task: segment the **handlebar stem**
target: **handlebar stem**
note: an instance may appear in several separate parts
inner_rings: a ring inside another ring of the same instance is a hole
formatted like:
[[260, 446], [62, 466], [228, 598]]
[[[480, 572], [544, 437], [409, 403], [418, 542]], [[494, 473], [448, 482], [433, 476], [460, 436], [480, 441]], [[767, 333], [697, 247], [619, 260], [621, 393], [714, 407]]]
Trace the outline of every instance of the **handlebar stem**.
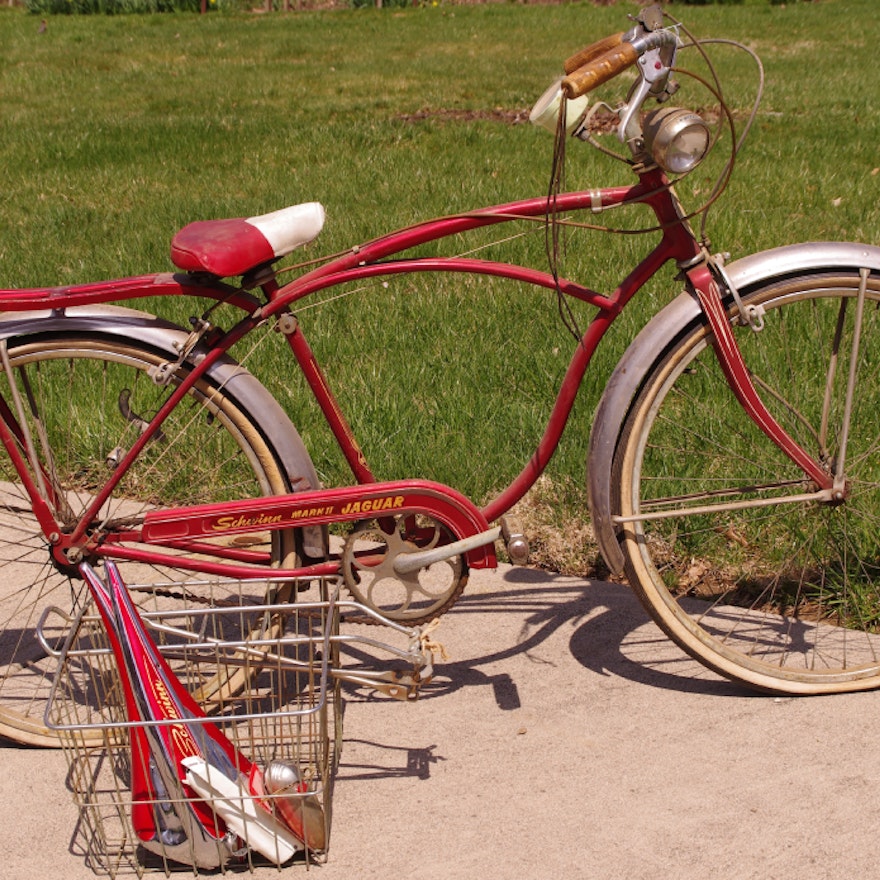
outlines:
[[621, 142], [629, 145], [635, 157], [641, 153], [642, 128], [637, 115], [647, 98], [652, 95], [660, 100], [669, 87], [669, 75], [674, 64], [679, 42], [677, 35], [672, 31], [665, 29], [646, 33], [641, 27], [637, 27], [624, 37], [624, 41], [630, 42], [639, 54], [637, 65], [641, 79], [633, 95], [624, 107], [619, 111], [620, 121], [617, 132], [618, 138]]

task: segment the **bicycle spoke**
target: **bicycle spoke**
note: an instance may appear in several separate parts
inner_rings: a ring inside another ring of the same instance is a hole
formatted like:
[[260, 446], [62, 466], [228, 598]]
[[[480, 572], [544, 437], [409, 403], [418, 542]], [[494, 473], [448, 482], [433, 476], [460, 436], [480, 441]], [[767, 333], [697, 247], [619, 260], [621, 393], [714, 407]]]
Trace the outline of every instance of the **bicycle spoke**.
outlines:
[[848, 299], [842, 299], [841, 301], [830, 353], [822, 410], [819, 435], [819, 448], [828, 459], [828, 430], [834, 383], [837, 371], [840, 349], [848, 303]]
[[849, 438], [850, 426], [858, 368], [859, 350], [864, 312], [867, 281], [869, 273], [863, 269], [860, 274], [859, 290], [856, 305], [856, 312], [852, 338], [844, 408], [839, 445], [839, 450], [836, 458], [835, 477], [835, 488], [843, 490], [847, 448]]

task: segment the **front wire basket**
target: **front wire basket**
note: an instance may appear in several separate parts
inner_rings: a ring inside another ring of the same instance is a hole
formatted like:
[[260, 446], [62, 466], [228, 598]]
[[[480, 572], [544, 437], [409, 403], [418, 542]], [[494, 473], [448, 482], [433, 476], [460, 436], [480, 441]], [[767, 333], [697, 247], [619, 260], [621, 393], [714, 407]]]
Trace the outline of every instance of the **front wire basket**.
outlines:
[[[342, 740], [341, 680], [372, 687], [395, 698], [411, 698], [431, 668], [422, 633], [376, 618], [408, 641], [402, 650], [366, 636], [340, 635], [340, 606], [352, 611], [354, 602], [339, 603], [336, 580], [322, 579], [316, 600], [266, 604], [253, 602], [254, 582], [242, 582], [237, 592], [224, 583], [225, 603], [218, 607], [178, 599], [173, 606], [140, 614], [165, 661], [207, 717], [130, 722], [120, 675], [101, 617], [90, 602], [71, 623], [46, 711], [46, 725], [58, 732], [69, 763], [68, 783], [81, 814], [73, 844], [96, 873], [115, 876], [156, 870], [221, 873], [252, 870], [259, 866], [325, 860], [328, 848], [332, 813], [333, 781]], [[228, 783], [221, 775], [194, 771], [187, 785], [166, 784], [151, 758], [149, 767], [134, 766], [140, 752], [131, 745], [139, 739], [154, 742], [159, 727], [183, 724], [197, 740], [204, 725], [214, 725], [237, 751], [262, 770], [266, 783], [229, 792], [214, 782]], [[370, 654], [378, 647], [409, 666], [407, 673], [364, 668], [364, 650], [355, 669], [340, 666], [340, 646], [358, 643]], [[179, 841], [188, 837], [178, 818], [196, 812], [218, 834], [229, 831], [215, 852]], [[291, 839], [280, 833], [277, 840], [253, 824], [253, 814], [264, 820], [266, 813], [288, 821], [281, 823], [300, 832]], [[134, 830], [146, 813], [162, 831], [146, 840]], [[138, 784], [145, 776], [154, 784], [148, 798]], [[264, 594], [277, 596], [274, 582]], [[234, 817], [227, 821], [231, 803]]]

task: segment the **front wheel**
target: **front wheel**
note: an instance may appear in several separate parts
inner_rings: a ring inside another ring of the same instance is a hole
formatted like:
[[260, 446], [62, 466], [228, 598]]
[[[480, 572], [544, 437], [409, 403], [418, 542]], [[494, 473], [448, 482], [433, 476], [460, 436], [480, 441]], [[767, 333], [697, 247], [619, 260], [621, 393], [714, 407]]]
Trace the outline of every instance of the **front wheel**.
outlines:
[[850, 691], [880, 687], [880, 278], [868, 278], [860, 333], [856, 333], [860, 278], [857, 273], [830, 270], [791, 277], [748, 291], [744, 303], [765, 309], [763, 330], [737, 326], [735, 332], [756, 387], [777, 421], [832, 474], [845, 453], [843, 501], [835, 504], [792, 500], [816, 490], [803, 473], [763, 435], [736, 402], [721, 372], [704, 318], [695, 320], [652, 365], [626, 419], [614, 459], [614, 504], [629, 581], [660, 627], [688, 653], [721, 674], [767, 691], [808, 694]]

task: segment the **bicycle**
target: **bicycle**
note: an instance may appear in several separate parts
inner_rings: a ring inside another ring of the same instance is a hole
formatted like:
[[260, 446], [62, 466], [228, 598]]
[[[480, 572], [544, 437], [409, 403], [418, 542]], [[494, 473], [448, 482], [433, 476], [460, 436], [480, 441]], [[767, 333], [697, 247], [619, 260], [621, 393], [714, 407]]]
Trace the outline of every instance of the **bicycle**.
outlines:
[[[769, 692], [812, 694], [869, 689], [880, 685], [877, 641], [879, 564], [874, 509], [880, 405], [869, 380], [878, 359], [870, 344], [880, 301], [880, 248], [854, 243], [811, 243], [776, 248], [726, 265], [689, 222], [720, 195], [732, 169], [732, 159], [706, 205], [689, 216], [676, 196], [674, 181], [697, 166], [718, 137], [695, 113], [664, 102], [676, 89], [678, 51], [700, 45], [676, 22], [665, 26], [659, 8], [647, 7], [628, 30], [593, 44], [566, 61], [565, 75], [535, 106], [533, 119], [554, 129], [558, 171], [567, 138], [597, 144], [586, 94], [632, 67], [638, 74], [625, 102], [612, 110], [635, 184], [580, 192], [561, 192], [558, 173], [548, 195], [423, 222], [300, 267], [295, 279], [282, 283], [278, 262], [318, 235], [325, 219], [321, 206], [310, 202], [256, 218], [195, 222], [176, 233], [171, 250], [178, 272], [60, 288], [0, 291], [0, 436], [4, 449], [0, 520], [7, 587], [0, 605], [0, 733], [27, 743], [54, 743], [41, 721], [51, 666], [33, 632], [51, 641], [53, 607], [77, 601], [79, 563], [110, 559], [126, 565], [127, 580], [144, 607], [193, 594], [185, 579], [195, 573], [215, 580], [197, 598], [206, 604], [230, 602], [226, 578], [262, 585], [251, 601], [284, 602], [292, 597], [291, 580], [340, 576], [356, 599], [393, 620], [414, 625], [436, 618], [456, 602], [472, 568], [496, 566], [495, 542], [505, 540], [514, 561], [523, 547], [504, 516], [532, 487], [557, 449], [587, 367], [608, 329], [640, 290], [667, 262], [677, 265], [686, 290], [649, 320], [610, 375], [591, 432], [588, 463], [589, 508], [600, 549], [614, 577], [625, 577], [659, 626], [691, 656], [723, 675]], [[468, 274], [520, 282], [596, 309], [576, 346], [542, 438], [520, 475], [482, 508], [451, 487], [420, 479], [377, 482], [307, 340], [296, 309], [308, 296], [343, 285], [417, 273]], [[268, 323], [284, 338], [354, 477], [353, 485], [323, 489], [301, 436], [270, 392], [228, 353], [235, 344]], [[598, 215], [628, 204], [652, 211], [659, 243], [607, 296], [559, 275], [558, 230], [579, 214]], [[469, 231], [517, 221], [548, 223], [549, 271], [465, 256], [406, 256], [419, 246]], [[189, 330], [144, 312], [108, 304], [146, 297], [202, 297], [209, 305]], [[241, 313], [229, 330], [211, 322], [218, 303]], [[719, 89], [703, 81], [720, 102], [722, 125], [734, 126]], [[328, 527], [344, 530], [341, 549], [330, 549]], [[663, 101], [642, 118], [647, 100]]]

